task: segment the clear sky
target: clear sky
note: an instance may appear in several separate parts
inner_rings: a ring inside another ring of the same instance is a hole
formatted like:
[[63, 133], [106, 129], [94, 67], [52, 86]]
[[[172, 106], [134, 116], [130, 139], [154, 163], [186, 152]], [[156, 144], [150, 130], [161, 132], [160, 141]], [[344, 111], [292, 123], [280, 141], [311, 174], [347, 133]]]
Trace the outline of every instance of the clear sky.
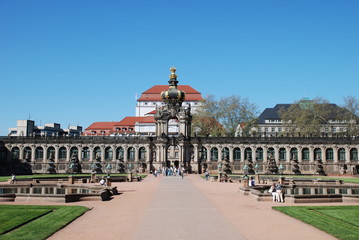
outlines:
[[154, 85], [167, 84], [170, 66], [174, 65], [177, 69], [179, 84], [189, 84], [204, 95], [213, 94], [218, 98], [235, 94], [247, 98], [258, 105], [260, 111], [279, 103], [291, 103], [304, 97], [322, 97], [341, 106], [345, 96], [358, 96], [359, 84], [359, 0], [353, 0], [271, 0], [183, 0], [179, 1], [161, 0], [82, 0], [0, 0], [0, 135], [8, 135], [8, 127], [16, 127], [16, 120], [32, 118], [38, 125], [50, 122], [60, 123], [64, 127], [79, 124], [85, 128], [95, 121], [120, 121], [124, 116], [135, 116], [136, 93], [140, 94]]

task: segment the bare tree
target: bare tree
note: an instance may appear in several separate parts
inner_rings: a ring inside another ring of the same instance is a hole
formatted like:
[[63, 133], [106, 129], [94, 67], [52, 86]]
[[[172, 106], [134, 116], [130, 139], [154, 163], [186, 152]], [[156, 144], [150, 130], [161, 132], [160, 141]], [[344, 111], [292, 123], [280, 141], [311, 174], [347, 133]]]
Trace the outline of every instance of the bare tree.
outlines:
[[253, 120], [257, 118], [258, 112], [258, 107], [254, 104], [249, 102], [248, 98], [241, 98], [240, 96], [234, 95], [228, 97], [224, 97], [217, 101], [213, 95], [208, 95], [202, 105], [198, 111], [198, 115], [210, 117], [218, 121], [224, 127], [226, 136], [234, 136], [237, 128], [239, 124], [246, 124], [253, 123]]

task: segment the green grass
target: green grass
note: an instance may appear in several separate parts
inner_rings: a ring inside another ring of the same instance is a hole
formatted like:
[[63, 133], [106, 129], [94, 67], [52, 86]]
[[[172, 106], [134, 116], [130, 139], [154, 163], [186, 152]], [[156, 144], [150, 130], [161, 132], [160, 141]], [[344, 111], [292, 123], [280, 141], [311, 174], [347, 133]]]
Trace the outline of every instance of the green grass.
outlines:
[[302, 221], [330, 234], [339, 239], [346, 240], [355, 240], [359, 239], [359, 222], [357, 221], [359, 214], [359, 205], [354, 206], [307, 206], [273, 207], [273, 209], [277, 210], [290, 216]]
[[25, 240], [46, 239], [54, 233], [70, 223], [90, 209], [82, 206], [46, 206], [12, 205], [0, 205], [0, 239], [3, 240], [9, 239], [14, 240], [27, 239]]

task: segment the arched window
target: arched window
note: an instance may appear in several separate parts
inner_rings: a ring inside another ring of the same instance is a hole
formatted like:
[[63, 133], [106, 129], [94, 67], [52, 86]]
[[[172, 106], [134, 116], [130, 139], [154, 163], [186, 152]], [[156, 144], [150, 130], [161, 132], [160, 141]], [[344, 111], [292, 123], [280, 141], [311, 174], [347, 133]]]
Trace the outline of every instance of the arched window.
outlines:
[[102, 153], [101, 155], [102, 152], [100, 147], [95, 147], [93, 151], [93, 157], [94, 159], [98, 158], [102, 159]]
[[14, 147], [11, 149], [11, 153], [12, 159], [19, 159], [19, 157], [20, 151], [18, 147]]
[[251, 160], [252, 158], [252, 149], [250, 148], [246, 148], [244, 153], [245, 155], [245, 160], [248, 160], [246, 159]]
[[59, 150], [59, 159], [62, 160], [66, 160], [67, 155], [67, 151], [65, 147], [60, 147]]
[[128, 161], [134, 161], [135, 159], [135, 148], [133, 147], [129, 147], [128, 150], [128, 154], [127, 158], [128, 156]]
[[124, 151], [123, 147], [118, 147], [116, 150], [116, 159], [118, 159], [123, 160], [124, 158]]
[[316, 160], [319, 159], [317, 160], [322, 160], [322, 153], [320, 148], [315, 148], [314, 151], [314, 159]]
[[274, 148], [268, 148], [267, 153], [268, 158], [271, 157], [274, 159], [275, 155], [274, 151], [275, 153]]
[[339, 150], [338, 148], [338, 160], [341, 161], [345, 161], [346, 160], [345, 153], [345, 149], [344, 148], [340, 148]]
[[42, 160], [43, 158], [43, 148], [41, 147], [37, 147], [35, 150], [35, 159], [38, 160]]
[[216, 147], [212, 147], [214, 148], [211, 148], [211, 153], [210, 151], [211, 155], [211, 160], [214, 161], [218, 161], [218, 149]]
[[207, 160], [207, 149], [206, 148], [202, 146], [200, 149], [199, 154], [199, 159], [202, 160]]
[[240, 161], [241, 159], [241, 149], [239, 148], [234, 148], [233, 153], [233, 157], [234, 161]]
[[146, 148], [145, 147], [141, 147], [139, 150], [139, 159], [142, 160], [146, 160]]
[[329, 161], [333, 161], [334, 159], [333, 149], [332, 148], [328, 148], [327, 150], [326, 148], [326, 160]]
[[310, 155], [309, 150], [308, 148], [303, 148], [302, 151], [302, 160], [305, 160], [306, 161], [310, 159]]
[[76, 147], [72, 147], [70, 150], [70, 157], [75, 156], [78, 158], [78, 148]]
[[25, 147], [24, 150], [24, 159], [31, 160], [31, 157], [32, 151], [30, 147]]
[[49, 160], [50, 159], [54, 160], [55, 158], [55, 148], [53, 147], [48, 147], [47, 150], [47, 159]]
[[90, 151], [89, 147], [83, 147], [82, 150], [81, 159], [85, 161], [90, 159]]
[[263, 149], [261, 148], [257, 148], [256, 151], [256, 160], [259, 161], [263, 161]]
[[225, 146], [222, 150], [222, 160], [229, 161], [229, 149], [226, 147]]
[[280, 148], [279, 151], [279, 160], [281, 161], [285, 161], [286, 159], [286, 149], [284, 148]]
[[291, 156], [291, 160], [298, 160], [298, 152], [297, 148], [291, 148], [290, 152]]
[[358, 149], [356, 148], [352, 148], [350, 151], [350, 160], [353, 161], [358, 161]]
[[112, 160], [113, 156], [113, 152], [112, 147], [106, 147], [105, 150], [105, 160]]

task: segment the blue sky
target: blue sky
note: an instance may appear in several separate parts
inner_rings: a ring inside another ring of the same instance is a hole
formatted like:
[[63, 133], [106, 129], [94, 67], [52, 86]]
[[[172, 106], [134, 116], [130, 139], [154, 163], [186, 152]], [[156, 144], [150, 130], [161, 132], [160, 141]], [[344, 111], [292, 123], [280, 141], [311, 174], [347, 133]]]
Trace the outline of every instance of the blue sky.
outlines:
[[255, 0], [158, 1], [120, 0], [95, 1], [91, 0], [42, 0], [0, 0], [0, 100], [1, 104], [0, 135], [7, 135], [9, 127], [16, 127], [16, 120], [32, 118], [38, 124], [53, 122], [61, 123], [62, 127], [79, 124], [86, 128], [94, 121], [118, 121], [127, 116], [135, 116], [136, 95], [157, 84], [167, 84], [170, 66], [176, 65], [179, 83], [191, 85], [204, 95], [213, 94], [218, 98], [235, 94], [247, 98], [258, 105], [260, 111], [279, 103], [291, 103], [304, 97], [322, 97], [341, 106], [344, 96], [358, 96], [359, 78], [359, 1], [341, 0], [285, 0], [281, 1]]

